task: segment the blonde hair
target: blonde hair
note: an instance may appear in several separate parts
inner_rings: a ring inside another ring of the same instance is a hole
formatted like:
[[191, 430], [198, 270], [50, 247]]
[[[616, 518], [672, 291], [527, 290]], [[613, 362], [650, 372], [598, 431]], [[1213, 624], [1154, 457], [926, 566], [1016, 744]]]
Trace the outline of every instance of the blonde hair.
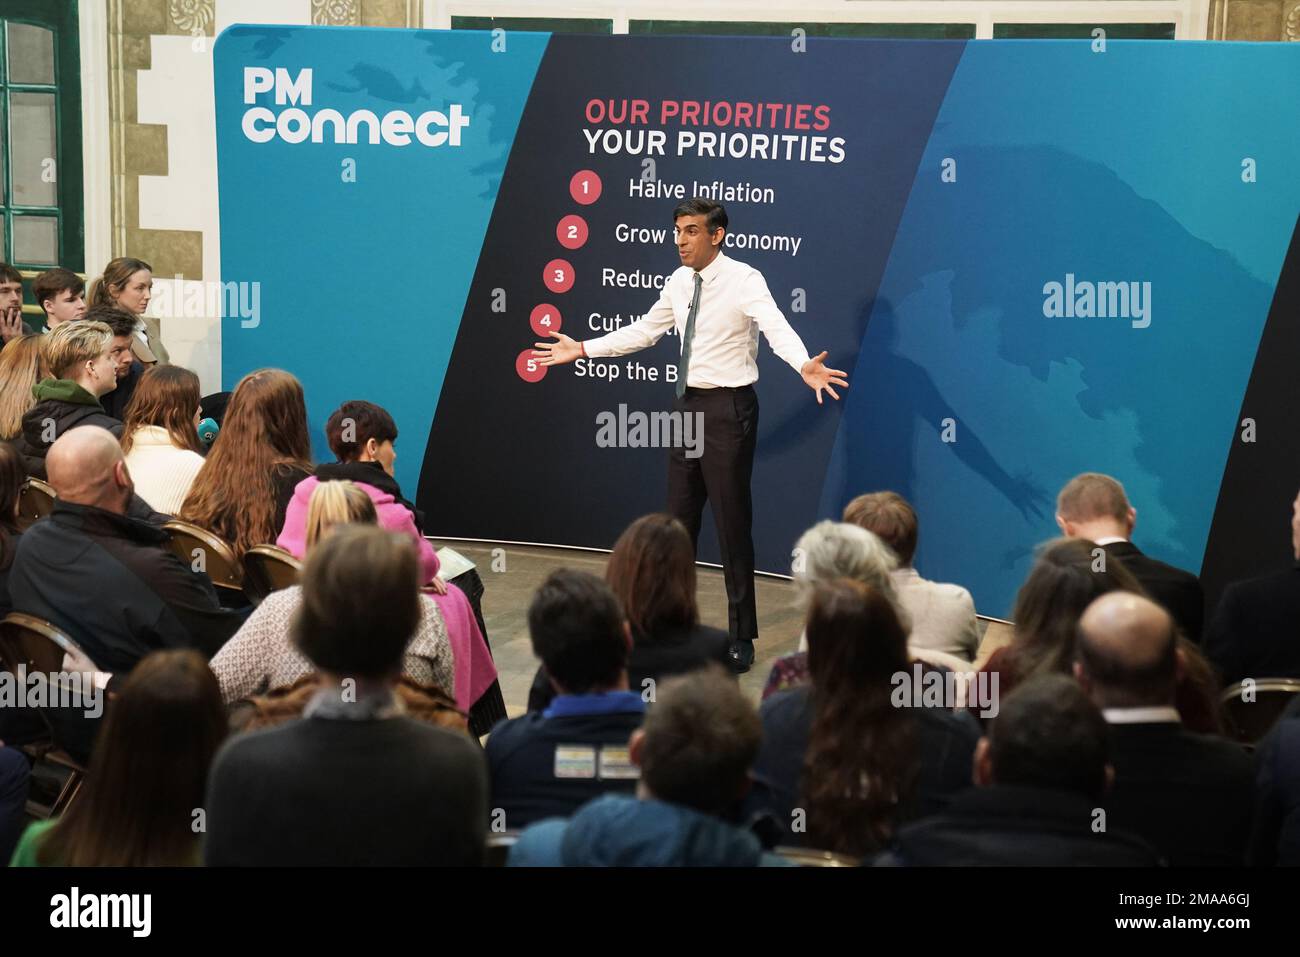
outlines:
[[1085, 522], [1103, 518], [1111, 518], [1126, 521], [1130, 506], [1122, 484], [1110, 476], [1100, 473], [1083, 473], [1071, 479], [1058, 495], [1057, 512], [1068, 521]]
[[353, 482], [345, 480], [320, 482], [313, 491], [309, 501], [306, 525], [306, 541], [305, 546], [307, 553], [336, 525], [360, 523], [369, 524], [378, 524], [378, 518], [373, 502], [367, 493]]
[[34, 406], [36, 401], [31, 388], [42, 378], [42, 349], [44, 337], [37, 334], [27, 334], [14, 339], [0, 353], [0, 439], [9, 440], [16, 438], [22, 432], [22, 421], [24, 414]]
[[50, 373], [54, 378], [64, 378], [66, 374], [82, 363], [95, 360], [109, 351], [113, 337], [112, 329], [106, 323], [86, 320], [61, 324], [48, 334], [45, 346], [45, 360]]

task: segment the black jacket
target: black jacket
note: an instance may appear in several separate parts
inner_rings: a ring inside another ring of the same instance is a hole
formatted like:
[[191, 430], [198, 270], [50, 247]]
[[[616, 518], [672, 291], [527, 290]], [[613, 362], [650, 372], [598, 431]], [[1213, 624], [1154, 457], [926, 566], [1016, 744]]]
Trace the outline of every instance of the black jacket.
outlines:
[[209, 778], [204, 859], [208, 866], [465, 866], [483, 863], [488, 815], [486, 775], [482, 751], [470, 737], [406, 718], [354, 720], [311, 717], [230, 739], [215, 758]]
[[1300, 563], [1293, 567], [1267, 576], [1230, 584], [1225, 590], [1207, 631], [1204, 647], [1206, 655], [1219, 668], [1224, 685], [1250, 677], [1300, 677]]
[[1123, 564], [1138, 580], [1151, 597], [1171, 614], [1187, 638], [1196, 643], [1200, 642], [1203, 628], [1204, 608], [1204, 595], [1202, 586], [1197, 576], [1146, 555], [1130, 542], [1122, 541], [1102, 545], [1108, 556], [1119, 558]]
[[389, 475], [378, 462], [367, 462], [355, 461], [324, 464], [317, 466], [315, 474], [319, 481], [345, 480], [367, 484], [391, 495], [395, 501], [411, 512], [418, 532], [424, 535], [424, 515], [413, 504], [402, 496], [401, 489], [395, 478]]
[[48, 379], [36, 384], [32, 389], [38, 401], [23, 417], [19, 450], [28, 475], [42, 480], [46, 479], [45, 457], [49, 447], [56, 439], [70, 429], [78, 426], [95, 425], [107, 429], [116, 437], [121, 438], [122, 422], [107, 414], [98, 400], [88, 392], [70, 380]]
[[127, 408], [145, 368], [143, 364], [136, 359], [132, 363], [126, 376], [118, 380], [115, 389], [101, 398], [100, 402], [107, 414], [116, 419], [124, 422]]
[[1281, 865], [1300, 866], [1300, 699], [1292, 703], [1259, 749], [1257, 756], [1257, 803], [1254, 822], [1254, 830], [1249, 858], [1252, 865], [1259, 866]]
[[876, 859], [876, 865], [930, 866], [1157, 866], [1160, 862], [1157, 853], [1137, 837], [1108, 827], [1103, 831], [1094, 831], [1094, 802], [1079, 794], [1040, 788], [996, 785], [989, 787], [973, 787], [955, 797], [944, 814], [901, 828], [890, 850]]
[[1171, 866], [1242, 866], [1250, 837], [1254, 792], [1254, 768], [1252, 759], [1239, 745], [1219, 737], [1193, 733], [1174, 721], [1109, 725], [1110, 760], [1115, 776], [1112, 789], [1100, 805], [1106, 809], [1108, 827], [1136, 834], [1152, 845]]
[[[703, 667], [712, 661], [727, 666], [730, 639], [727, 632], [708, 626], [698, 624], [693, 628], [668, 631], [650, 638], [635, 637], [627, 662], [630, 689], [639, 693], [645, 690], [647, 680], [658, 681], [671, 676], [685, 674]], [[529, 692], [527, 710], [531, 712], [546, 710], [556, 694], [544, 670], [539, 667]]]
[[95, 508], [56, 500], [52, 513], [22, 534], [8, 581], [13, 609], [51, 621], [69, 634], [101, 669], [115, 673], [127, 673], [150, 651], [165, 648], [195, 648], [210, 658], [240, 626], [246, 614], [222, 609], [208, 577], [191, 570], [163, 547], [170, 533], [147, 522]]

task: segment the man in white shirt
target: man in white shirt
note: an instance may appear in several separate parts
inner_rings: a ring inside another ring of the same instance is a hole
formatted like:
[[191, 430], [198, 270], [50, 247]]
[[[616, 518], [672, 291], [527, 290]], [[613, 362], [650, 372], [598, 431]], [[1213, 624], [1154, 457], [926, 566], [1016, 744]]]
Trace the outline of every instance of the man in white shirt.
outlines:
[[668, 510], [682, 521], [697, 544], [704, 503], [710, 499], [718, 531], [727, 591], [733, 668], [743, 673], [752, 665], [757, 634], [750, 484], [758, 424], [758, 403], [752, 383], [757, 380], [758, 333], [762, 331], [776, 354], [800, 374], [821, 405], [823, 390], [838, 399], [833, 386], [847, 387], [846, 373], [825, 367], [826, 351], [812, 358], [774, 301], [760, 272], [721, 253], [729, 218], [721, 204], [699, 197], [679, 203], [673, 215], [681, 267], [671, 275], [654, 307], [637, 321], [599, 338], [580, 343], [558, 332], [554, 342], [535, 343], [537, 360], [544, 366], [564, 364], [585, 357], [618, 357], [650, 347], [672, 328], [682, 338], [674, 412], [702, 417], [704, 441], [702, 455], [688, 457], [683, 446], [670, 449]]

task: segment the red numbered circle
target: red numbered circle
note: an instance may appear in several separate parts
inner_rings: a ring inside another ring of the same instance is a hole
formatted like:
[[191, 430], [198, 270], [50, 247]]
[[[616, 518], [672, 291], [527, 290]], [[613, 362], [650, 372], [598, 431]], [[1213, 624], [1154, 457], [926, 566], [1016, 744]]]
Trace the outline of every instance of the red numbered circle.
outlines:
[[549, 336], [560, 331], [562, 327], [562, 317], [559, 311], [552, 305], [544, 303], [535, 306], [530, 315], [530, 324], [533, 331], [539, 336], [544, 337]]
[[601, 194], [602, 186], [600, 178], [593, 170], [583, 170], [574, 174], [571, 180], [570, 187], [571, 196], [578, 204], [589, 205], [597, 201]]
[[556, 229], [557, 240], [564, 248], [572, 250], [582, 247], [588, 239], [588, 227], [586, 221], [579, 215], [567, 215], [560, 220]]
[[544, 377], [547, 371], [547, 367], [541, 364], [538, 357], [533, 354], [534, 350], [530, 348], [520, 353], [516, 360], [516, 370], [521, 379], [527, 382], [538, 382]]
[[563, 293], [572, 288], [574, 281], [574, 273], [572, 265], [563, 259], [554, 259], [545, 266], [543, 273], [543, 282], [550, 291], [557, 293]]

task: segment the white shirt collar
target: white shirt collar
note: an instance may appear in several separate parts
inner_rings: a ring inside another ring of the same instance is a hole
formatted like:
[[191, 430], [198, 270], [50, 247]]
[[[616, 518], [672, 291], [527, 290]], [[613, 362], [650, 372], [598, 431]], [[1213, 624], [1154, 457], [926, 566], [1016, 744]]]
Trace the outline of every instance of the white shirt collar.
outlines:
[[704, 283], [709, 283], [717, 276], [722, 269], [725, 261], [728, 257], [719, 249], [718, 253], [710, 263], [703, 269], [699, 271]]
[[1116, 543], [1127, 542], [1128, 540], [1121, 536], [1109, 536], [1100, 538], [1094, 539], [1094, 543], [1099, 546], [1103, 546]]
[[1171, 723], [1182, 723], [1177, 709], [1171, 706], [1154, 707], [1116, 708], [1103, 709], [1102, 714], [1108, 724]]

